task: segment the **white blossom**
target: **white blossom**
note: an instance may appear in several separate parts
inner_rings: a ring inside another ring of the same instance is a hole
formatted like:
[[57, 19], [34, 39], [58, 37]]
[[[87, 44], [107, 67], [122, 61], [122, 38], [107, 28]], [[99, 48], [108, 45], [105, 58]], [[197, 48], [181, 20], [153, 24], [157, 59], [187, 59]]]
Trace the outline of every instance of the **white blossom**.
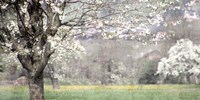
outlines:
[[189, 73], [193, 74], [198, 75], [200, 74], [200, 64], [199, 66], [200, 60], [200, 52], [198, 51], [196, 51], [200, 49], [200, 46], [195, 44], [193, 44], [193, 42], [188, 39], [182, 39], [178, 41], [177, 42], [174, 46], [172, 46], [168, 52], [169, 55], [168, 58], [162, 58], [158, 65], [157, 73], [165, 75], [170, 75], [177, 76], [182, 73]]

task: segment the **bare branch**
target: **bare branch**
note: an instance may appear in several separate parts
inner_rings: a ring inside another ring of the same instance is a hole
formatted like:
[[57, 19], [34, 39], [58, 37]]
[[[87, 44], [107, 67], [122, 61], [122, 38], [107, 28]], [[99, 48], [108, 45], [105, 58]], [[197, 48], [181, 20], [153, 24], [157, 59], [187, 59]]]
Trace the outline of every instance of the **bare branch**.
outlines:
[[[80, 17], [79, 20], [77, 21], [77, 23], [71, 26], [71, 28], [69, 30], [62, 38], [61, 40], [63, 41], [67, 35], [68, 32], [71, 31], [75, 26], [78, 26], [79, 24], [82, 25], [84, 24], [80, 22], [82, 21], [83, 17], [88, 14], [87, 13], [89, 13], [90, 11], [93, 11], [92, 9], [89, 10], [85, 12]], [[69, 25], [69, 24], [63, 23], [61, 25]], [[80, 23], [81, 23], [81, 24]]]

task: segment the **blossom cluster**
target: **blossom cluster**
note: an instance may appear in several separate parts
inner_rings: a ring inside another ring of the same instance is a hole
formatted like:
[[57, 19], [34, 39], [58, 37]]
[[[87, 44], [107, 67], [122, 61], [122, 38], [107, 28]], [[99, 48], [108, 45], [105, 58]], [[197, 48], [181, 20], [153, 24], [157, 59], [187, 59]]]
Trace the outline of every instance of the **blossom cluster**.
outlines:
[[161, 60], [158, 65], [157, 73], [162, 74], [166, 76], [170, 75], [175, 76], [179, 76], [180, 74], [184, 74], [191, 73], [189, 74], [199, 75], [200, 73], [200, 45], [193, 44], [193, 42], [191, 40], [187, 39], [180, 39], [182, 40], [178, 40], [176, 44], [170, 48], [169, 53], [168, 51], [169, 56], [161, 59]]

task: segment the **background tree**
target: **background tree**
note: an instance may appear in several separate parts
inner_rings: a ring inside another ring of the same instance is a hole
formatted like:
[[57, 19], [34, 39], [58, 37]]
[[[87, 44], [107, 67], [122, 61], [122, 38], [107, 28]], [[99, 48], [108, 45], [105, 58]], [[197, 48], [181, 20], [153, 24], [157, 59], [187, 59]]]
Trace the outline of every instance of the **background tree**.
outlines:
[[[0, 23], [0, 32], [4, 34], [0, 34], [0, 42], [1, 48], [6, 49], [17, 52], [17, 56], [24, 69], [26, 69], [28, 73], [29, 86], [30, 90], [30, 99], [44, 99], [43, 91], [43, 71], [48, 62], [49, 59], [52, 53], [53, 54], [55, 50], [50, 45], [54, 46], [52, 40], [54, 39], [59, 27], [63, 25], [71, 27], [69, 29], [70, 32], [74, 28], [81, 29], [80, 31], [72, 35], [72, 37], [79, 35], [87, 35], [91, 33], [97, 33], [101, 33], [101, 37], [105, 39], [123, 38], [127, 38], [137, 40], [143, 42], [145, 45], [147, 40], [154, 42], [167, 38], [169, 36], [174, 36], [170, 34], [172, 33], [167, 34], [164, 32], [158, 32], [155, 34], [151, 34], [150, 29], [152, 25], [159, 26], [164, 20], [162, 14], [168, 9], [172, 9], [175, 7], [181, 7], [180, 2], [176, 0], [160, 0], [162, 1], [154, 0], [89, 0], [26, 0], [3, 0], [0, 3], [1, 7], [0, 10], [1, 14], [0, 19], [2, 23]], [[104, 9], [108, 9], [108, 14], [105, 16], [101, 16], [97, 15]], [[60, 40], [64, 40], [68, 34], [66, 31]], [[73, 10], [64, 12], [65, 11], [65, 7]], [[172, 23], [178, 24], [179, 20]], [[87, 31], [92, 28], [92, 32]], [[70, 19], [65, 20], [66, 16]], [[164, 22], [163, 25], [167, 25]]]
[[159, 61], [161, 57], [162, 56], [160, 52], [155, 50], [156, 51], [153, 51], [145, 55], [142, 58], [138, 59], [137, 64], [138, 62], [138, 67], [140, 67], [140, 69], [138, 75], [138, 83], [143, 84], [156, 84], [158, 79], [158, 75], [155, 75], [155, 74], [157, 70], [157, 66]]
[[[73, 40], [75, 39], [70, 38], [69, 34], [67, 38], [61, 42], [58, 42], [61, 40], [57, 40], [54, 38], [56, 40], [52, 40], [56, 44], [53, 44], [55, 49], [57, 49], [50, 59], [48, 64], [47, 73], [49, 73], [52, 83], [54, 88], [58, 88], [58, 83], [54, 83], [54, 81], [57, 82], [60, 80], [62, 81], [65, 80], [67, 75], [66, 76], [69, 67], [70, 59], [72, 59], [77, 60], [82, 58], [86, 53], [84, 47], [80, 44], [78, 40]], [[67, 31], [68, 31], [68, 28], [64, 27], [60, 27], [55, 37], [59, 38], [58, 39], [63, 36], [62, 32]], [[76, 34], [71, 32], [70, 32], [72, 34]], [[55, 85], [57, 84], [57, 86]]]
[[1, 77], [5, 77], [5, 79], [10, 81], [13, 80], [11, 81], [15, 80], [24, 74], [19, 61], [18, 61], [16, 53], [9, 52], [11, 53], [5, 53], [1, 54], [2, 58], [1, 61], [2, 59], [2, 66], [4, 69], [4, 75]]
[[170, 49], [168, 53], [170, 55], [166, 58], [162, 58], [158, 65], [157, 73], [161, 75], [162, 76], [161, 78], [162, 80], [160, 81], [164, 81], [166, 78], [166, 77], [171, 75], [175, 77], [184, 77], [189, 84], [190, 82], [190, 77], [191, 75], [195, 75], [197, 78], [197, 82], [200, 73], [200, 69], [199, 65], [200, 61], [199, 57], [200, 52], [199, 50], [200, 46], [192, 43], [194, 42], [190, 41], [192, 40], [186, 39], [182, 39], [178, 41], [177, 42], [174, 46], [173, 45]]
[[101, 69], [102, 70], [101, 77], [101, 84], [105, 85], [106, 83], [106, 85], [111, 84], [122, 84], [126, 83], [127, 80], [125, 76], [127, 76], [126, 71], [125, 73], [126, 69], [126, 68], [122, 62], [113, 60], [112, 58], [111, 60], [104, 62], [104, 63]]
[[[2, 60], [3, 59], [0, 59], [0, 72], [3, 72], [4, 66], [3, 62], [4, 63]], [[1, 58], [2, 58], [2, 55], [0, 55]]]

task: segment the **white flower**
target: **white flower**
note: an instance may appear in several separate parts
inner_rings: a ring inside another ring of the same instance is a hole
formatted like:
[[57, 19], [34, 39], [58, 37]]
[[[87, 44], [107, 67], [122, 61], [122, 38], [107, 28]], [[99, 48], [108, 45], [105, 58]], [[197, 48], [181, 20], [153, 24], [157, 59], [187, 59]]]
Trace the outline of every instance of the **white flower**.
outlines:
[[188, 73], [196, 74], [196, 75], [200, 74], [200, 69], [199, 65], [200, 59], [200, 54], [196, 52], [198, 48], [199, 50], [200, 48], [198, 45], [193, 44], [193, 42], [188, 39], [182, 39], [178, 41], [177, 42], [174, 46], [173, 45], [170, 49], [168, 53], [169, 53], [169, 56], [170, 57], [161, 59], [161, 60], [158, 65], [158, 69], [157, 73], [163, 74], [166, 75], [170, 75], [177, 76], [182, 73]]
[[8, 5], [9, 4], [5, 3], [2, 5], [1, 6], [2, 9], [6, 9]]

